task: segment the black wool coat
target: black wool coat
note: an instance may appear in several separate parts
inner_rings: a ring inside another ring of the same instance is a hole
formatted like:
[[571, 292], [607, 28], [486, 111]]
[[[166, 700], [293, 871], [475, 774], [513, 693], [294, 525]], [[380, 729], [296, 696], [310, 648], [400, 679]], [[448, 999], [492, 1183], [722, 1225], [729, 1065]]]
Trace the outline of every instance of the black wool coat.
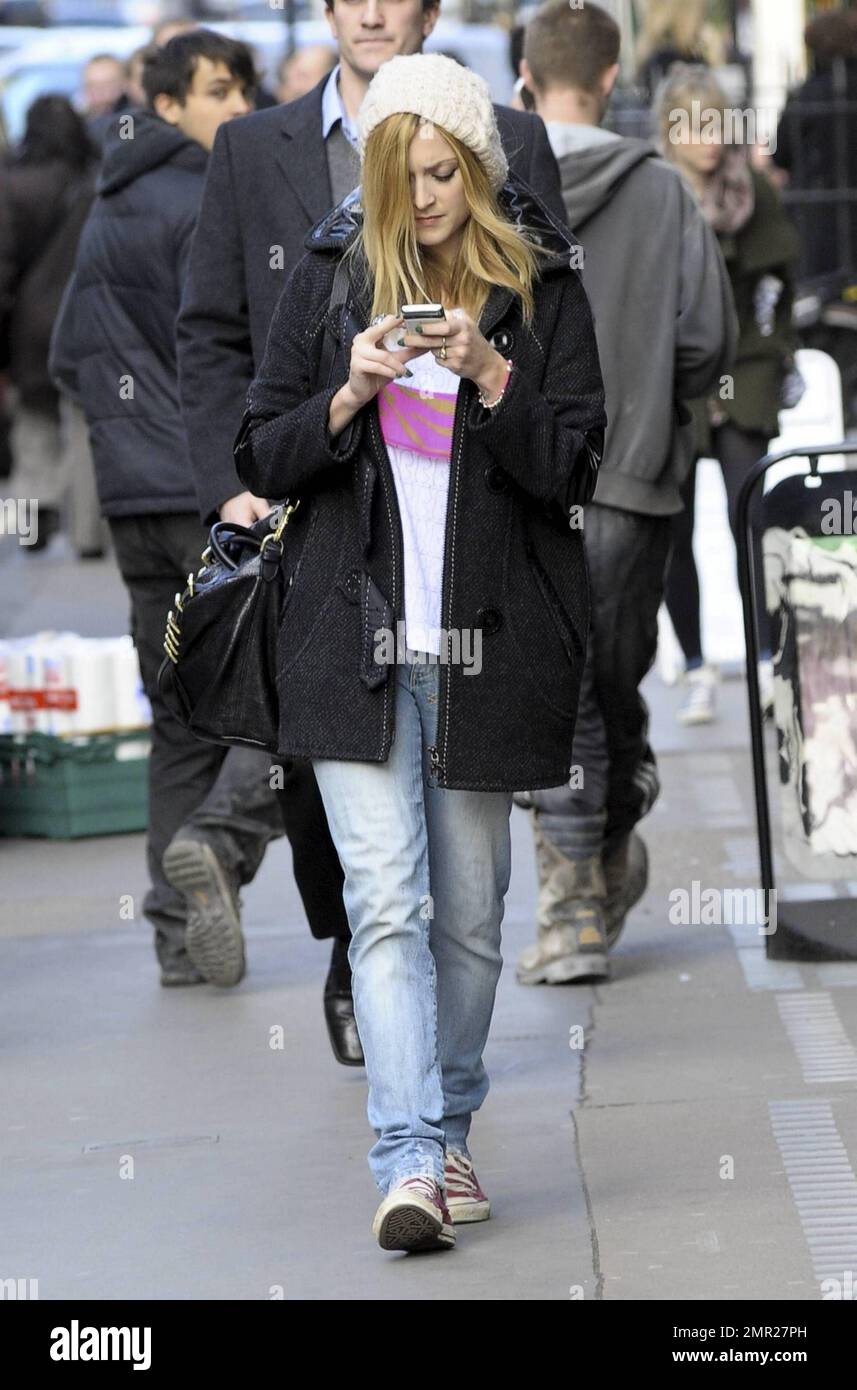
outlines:
[[[588, 624], [588, 590], [581, 530], [571, 524], [594, 489], [606, 423], [603, 387], [591, 311], [577, 271], [569, 267], [573, 242], [530, 189], [510, 177], [499, 198], [510, 219], [534, 227], [552, 254], [535, 286], [534, 325], [524, 328], [519, 297], [495, 284], [478, 323], [484, 336], [515, 363], [501, 404], [491, 412], [481, 406], [474, 382], [461, 378], [453, 427], [442, 594], [442, 627], [448, 632], [481, 629], [481, 671], [441, 660], [437, 740], [431, 759], [441, 788], [511, 791], [560, 785], [567, 780]], [[404, 621], [402, 530], [390, 460], [381, 434], [376, 397], [332, 440], [327, 427], [330, 400], [348, 379], [351, 341], [369, 322], [371, 307], [353, 281], [342, 316], [328, 312], [338, 259], [360, 228], [359, 187], [317, 225], [276, 309], [263, 362], [251, 387], [234, 451], [240, 480], [257, 495], [301, 500], [285, 534], [288, 579], [279, 640], [280, 751], [286, 756], [385, 762], [394, 736], [395, 680], [390, 662], [379, 661], [375, 632]], [[318, 379], [326, 320], [338, 342], [329, 386]]]
[[74, 261], [75, 250], [94, 195], [95, 167], [79, 170], [59, 158], [39, 163], [12, 163], [0, 169], [0, 369], [7, 367], [23, 407], [56, 416], [59, 398], [48, 367], [51, 332]]

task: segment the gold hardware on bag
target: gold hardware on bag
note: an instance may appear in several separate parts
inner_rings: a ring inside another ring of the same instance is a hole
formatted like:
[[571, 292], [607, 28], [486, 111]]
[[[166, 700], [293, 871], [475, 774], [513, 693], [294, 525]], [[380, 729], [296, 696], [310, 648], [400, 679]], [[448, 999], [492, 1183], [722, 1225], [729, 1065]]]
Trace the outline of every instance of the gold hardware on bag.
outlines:
[[180, 629], [173, 615], [173, 610], [169, 610], [167, 617], [167, 623], [163, 647], [173, 664], [177, 664], [179, 653], [179, 641], [181, 634]]
[[271, 540], [279, 541], [291, 516], [300, 504], [300, 498], [296, 503], [292, 504], [286, 501], [283, 512], [274, 531], [264, 538], [260, 547], [260, 552], [264, 549], [266, 544]]
[[179, 593], [175, 593], [174, 602], [178, 611], [181, 612], [183, 611], [183, 605], [181, 601], [181, 597]]
[[191, 598], [194, 593], [194, 583], [195, 577], [192, 571], [188, 575], [187, 584], [189, 595]]

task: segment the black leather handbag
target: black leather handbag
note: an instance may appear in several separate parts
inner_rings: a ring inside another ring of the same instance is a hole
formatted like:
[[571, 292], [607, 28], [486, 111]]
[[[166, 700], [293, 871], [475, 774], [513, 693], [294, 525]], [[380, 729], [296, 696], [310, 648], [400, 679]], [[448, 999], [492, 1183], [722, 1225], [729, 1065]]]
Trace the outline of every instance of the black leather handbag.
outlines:
[[199, 572], [188, 574], [188, 584], [168, 614], [164, 647], [166, 653], [157, 682], [165, 705], [184, 727], [203, 740], [229, 745], [244, 745], [277, 753], [279, 710], [276, 685], [276, 655], [280, 613], [284, 595], [283, 532], [299, 503], [285, 505], [249, 528], [221, 520], [213, 525]]
[[[243, 745], [277, 753], [279, 710], [276, 677], [276, 658], [280, 615], [284, 597], [284, 531], [299, 502], [287, 502], [250, 528], [222, 521], [213, 524], [200, 571], [188, 575], [188, 584], [168, 615], [164, 645], [166, 655], [158, 674], [158, 688], [168, 709], [183, 726], [203, 740], [226, 745]], [[330, 386], [337, 344], [330, 321], [339, 318], [341, 332], [349, 287], [347, 266], [340, 260], [333, 284], [320, 361], [319, 382]], [[241, 439], [249, 416], [246, 411], [235, 444]]]

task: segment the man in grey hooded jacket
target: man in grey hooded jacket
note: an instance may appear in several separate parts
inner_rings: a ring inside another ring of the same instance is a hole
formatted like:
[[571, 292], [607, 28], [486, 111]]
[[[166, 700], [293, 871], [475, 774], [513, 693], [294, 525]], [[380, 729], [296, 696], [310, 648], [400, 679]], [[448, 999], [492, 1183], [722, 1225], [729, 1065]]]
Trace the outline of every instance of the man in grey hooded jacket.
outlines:
[[678, 491], [693, 458], [692, 423], [683, 402], [725, 387], [738, 336], [731, 290], [719, 247], [686, 184], [648, 142], [620, 137], [600, 125], [619, 71], [620, 29], [595, 3], [572, 9], [566, 0], [548, 0], [527, 25], [521, 69], [558, 161], [568, 224], [583, 245], [583, 279], [593, 308], [605, 386], [608, 428], [594, 501], [584, 510], [583, 527], [591, 581], [592, 617], [570, 781], [565, 787], [523, 795], [520, 801], [533, 807], [539, 880], [538, 939], [518, 960], [519, 982], [556, 983], [609, 977], [608, 951], [647, 881], [647, 850], [634, 828], [651, 807], [659, 791], [655, 758], [648, 742], [648, 711], [638, 689], [656, 654], [657, 622], [670, 546], [670, 517], [683, 508]]

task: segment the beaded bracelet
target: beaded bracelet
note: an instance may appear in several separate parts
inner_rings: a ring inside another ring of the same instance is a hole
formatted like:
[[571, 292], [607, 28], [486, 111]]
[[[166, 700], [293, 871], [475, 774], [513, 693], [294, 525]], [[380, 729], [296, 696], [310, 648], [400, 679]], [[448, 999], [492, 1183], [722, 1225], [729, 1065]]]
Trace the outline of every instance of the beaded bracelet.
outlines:
[[480, 388], [478, 392], [481, 405], [487, 410], [492, 410], [498, 406], [502, 400], [508, 385], [509, 377], [513, 366], [512, 359], [506, 359], [507, 372], [503, 387], [495, 400], [489, 403], [485, 400], [483, 393]]

